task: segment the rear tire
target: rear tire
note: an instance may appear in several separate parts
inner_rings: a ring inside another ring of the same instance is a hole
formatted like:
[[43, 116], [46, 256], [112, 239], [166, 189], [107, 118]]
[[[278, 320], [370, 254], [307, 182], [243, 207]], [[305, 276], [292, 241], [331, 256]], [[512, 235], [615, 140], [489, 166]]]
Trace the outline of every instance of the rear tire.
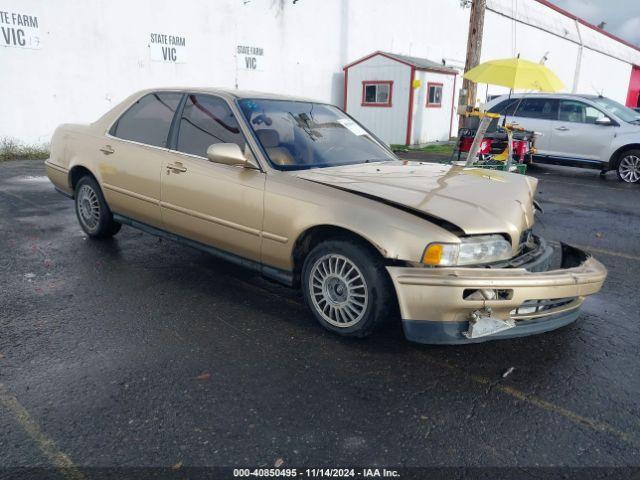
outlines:
[[77, 217], [81, 227], [88, 236], [99, 239], [109, 238], [116, 234], [121, 229], [121, 224], [113, 220], [113, 215], [106, 202], [97, 181], [93, 177], [86, 175], [81, 178], [77, 183], [75, 189], [75, 208]]
[[640, 150], [629, 150], [622, 153], [616, 169], [619, 180], [629, 183], [636, 183], [640, 181]]
[[342, 240], [330, 240], [323, 242], [311, 250], [305, 259], [302, 271], [302, 288], [306, 303], [320, 324], [327, 329], [342, 336], [365, 337], [369, 335], [391, 315], [395, 306], [395, 297], [392, 283], [386, 271], [383, 260], [373, 249], [364, 243], [356, 240], [346, 239]]

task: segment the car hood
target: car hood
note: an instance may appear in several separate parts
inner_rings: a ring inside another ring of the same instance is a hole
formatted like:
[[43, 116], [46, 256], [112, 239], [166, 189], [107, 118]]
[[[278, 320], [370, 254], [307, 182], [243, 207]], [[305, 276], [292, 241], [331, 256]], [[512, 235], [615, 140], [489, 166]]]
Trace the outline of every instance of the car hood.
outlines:
[[521, 233], [532, 227], [534, 220], [533, 198], [537, 187], [537, 179], [528, 176], [491, 170], [408, 161], [390, 161], [306, 170], [293, 172], [297, 177], [365, 196], [453, 224], [468, 235], [492, 233], [506, 233], [511, 237], [514, 250], [518, 248]]

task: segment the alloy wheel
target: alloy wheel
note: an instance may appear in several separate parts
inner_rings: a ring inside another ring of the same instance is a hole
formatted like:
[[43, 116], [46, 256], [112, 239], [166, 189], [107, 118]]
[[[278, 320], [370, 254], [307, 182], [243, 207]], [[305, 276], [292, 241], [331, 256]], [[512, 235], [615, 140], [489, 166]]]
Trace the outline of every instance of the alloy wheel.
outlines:
[[98, 226], [101, 213], [99, 199], [97, 194], [91, 186], [86, 184], [81, 186], [77, 194], [77, 202], [80, 220], [89, 231], [94, 231]]
[[357, 266], [346, 257], [338, 254], [327, 254], [318, 259], [311, 268], [309, 282], [309, 288], [311, 299], [316, 310], [331, 325], [341, 328], [351, 327], [362, 319], [366, 311], [369, 299], [368, 287], [362, 273]]
[[626, 155], [621, 161], [618, 168], [621, 179], [626, 182], [631, 183], [637, 183], [640, 179], [640, 157], [633, 155]]

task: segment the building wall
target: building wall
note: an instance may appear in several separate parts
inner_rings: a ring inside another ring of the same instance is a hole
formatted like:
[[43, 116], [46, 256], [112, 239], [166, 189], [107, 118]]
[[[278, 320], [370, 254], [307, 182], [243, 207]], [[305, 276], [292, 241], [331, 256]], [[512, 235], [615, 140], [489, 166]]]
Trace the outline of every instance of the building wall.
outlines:
[[[9, 136], [24, 142], [47, 142], [58, 124], [65, 122], [90, 122], [137, 89], [158, 86], [216, 86], [301, 95], [343, 105], [343, 66], [378, 49], [437, 59], [446, 58], [464, 62], [466, 44], [465, 35], [469, 12], [453, 0], [402, 0], [402, 8], [395, 2], [382, 0], [300, 0], [294, 5], [292, 0], [183, 0], [179, 2], [162, 2], [155, 0], [0, 0], [0, 10], [38, 16], [40, 42], [39, 49], [0, 47], [0, 98], [4, 112], [0, 117], [0, 137]], [[153, 61], [150, 57], [150, 33], [168, 34], [185, 37], [184, 63]], [[245, 70], [235, 57], [238, 44], [264, 49], [256, 70]], [[454, 24], [464, 32], [455, 38], [447, 35]]]
[[[547, 58], [545, 63], [564, 83], [567, 91], [571, 91], [574, 77], [579, 46], [576, 44], [535, 27], [520, 23], [516, 25], [516, 33], [514, 38], [512, 30], [514, 26], [513, 20], [503, 15], [487, 10], [485, 14], [484, 34], [482, 47], [481, 62], [493, 59], [508, 58], [514, 57], [520, 54], [521, 58], [538, 63], [546, 54]], [[478, 89], [478, 96], [484, 102], [487, 94], [492, 95], [509, 92], [505, 87], [480, 85]]]
[[[377, 55], [348, 69], [348, 77], [346, 111], [355, 118], [366, 126], [375, 134], [384, 141], [390, 144], [404, 144], [406, 139], [409, 91], [411, 68], [404, 64], [383, 56]], [[392, 102], [391, 107], [377, 106], [362, 106], [362, 81], [393, 81]]]
[[[558, 75], [565, 85], [567, 92], [592, 94], [600, 93], [624, 104], [627, 96], [632, 65], [640, 65], [640, 51], [616, 40], [535, 0], [487, 0], [482, 53], [482, 60], [513, 57], [520, 53], [522, 58], [536, 62], [546, 57], [545, 64]], [[508, 92], [506, 88], [481, 86], [478, 96], [482, 102], [489, 95]]]
[[[183, 0], [179, 2], [162, 2], [155, 0], [0, 0], [0, 11], [38, 16], [40, 45], [37, 49], [4, 47], [0, 36], [0, 99], [4, 111], [0, 118], [0, 137], [8, 136], [24, 142], [46, 142], [60, 122], [90, 122], [135, 90], [156, 86], [214, 86], [269, 91], [307, 96], [342, 105], [343, 87], [342, 66], [377, 49], [437, 60], [447, 59], [447, 65], [464, 65], [469, 9], [461, 8], [459, 0], [298, 0], [294, 6], [292, 0]], [[524, 58], [538, 60], [548, 51], [548, 65], [558, 73], [571, 92], [575, 78], [579, 91], [601, 91], [615, 99], [625, 101], [632, 64], [640, 65], [640, 53], [533, 0], [488, 0], [484, 42], [483, 59], [512, 56], [520, 52]], [[182, 63], [151, 60], [150, 36], [152, 32], [185, 37]], [[255, 70], [246, 70], [236, 53], [238, 45], [257, 47], [264, 51]], [[585, 46], [578, 77], [575, 73], [581, 41]], [[3, 22], [0, 14], [0, 28], [13, 26]]]
[[[416, 71], [415, 78], [420, 80], [421, 85], [414, 89], [413, 114], [411, 143], [416, 144], [439, 141], [449, 141], [452, 126], [452, 112], [456, 105], [453, 103], [455, 76], [427, 71]], [[441, 107], [437, 108], [432, 107], [426, 108], [428, 88], [428, 82], [439, 83], [443, 84]], [[453, 136], [458, 132], [452, 131]], [[454, 122], [458, 122], [456, 118], [453, 118]]]
[[581, 66], [577, 83], [577, 93], [601, 94], [619, 102], [624, 105], [626, 101], [632, 67], [630, 64], [618, 60], [598, 52], [585, 48], [582, 55]]

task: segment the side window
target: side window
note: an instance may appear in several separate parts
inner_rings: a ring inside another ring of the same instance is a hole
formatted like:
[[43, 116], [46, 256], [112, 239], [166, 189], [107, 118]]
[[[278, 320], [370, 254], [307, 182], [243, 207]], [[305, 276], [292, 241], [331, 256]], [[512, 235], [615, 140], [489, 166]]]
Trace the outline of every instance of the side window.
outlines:
[[500, 102], [489, 110], [490, 113], [496, 113], [502, 115], [507, 115], [512, 116], [518, 103], [520, 99], [516, 98], [512, 98], [510, 99], [504, 100]]
[[164, 92], [157, 92], [146, 95], [140, 99], [125, 112], [112, 127], [110, 134], [119, 138], [159, 147], [167, 147], [168, 136], [173, 117], [182, 97], [182, 93]]
[[540, 119], [553, 120], [557, 120], [558, 110], [558, 100], [545, 98], [524, 98], [517, 109], [515, 116], [519, 117]]
[[437, 107], [435, 108], [441, 107], [442, 103], [442, 94], [443, 84], [429, 82], [427, 85], [427, 98], [426, 107]]
[[601, 111], [594, 107], [579, 101], [569, 100], [561, 100], [560, 105], [559, 120], [570, 122], [591, 124], [595, 124], [596, 120], [604, 116], [605, 116]]
[[235, 116], [225, 101], [218, 97], [207, 95], [189, 94], [180, 119], [177, 146], [177, 150], [187, 153], [204, 157], [209, 146], [216, 143], [237, 143], [244, 152], [245, 146], [245, 140]]
[[363, 87], [361, 106], [373, 106], [390, 107], [392, 97], [393, 81], [362, 81]]

